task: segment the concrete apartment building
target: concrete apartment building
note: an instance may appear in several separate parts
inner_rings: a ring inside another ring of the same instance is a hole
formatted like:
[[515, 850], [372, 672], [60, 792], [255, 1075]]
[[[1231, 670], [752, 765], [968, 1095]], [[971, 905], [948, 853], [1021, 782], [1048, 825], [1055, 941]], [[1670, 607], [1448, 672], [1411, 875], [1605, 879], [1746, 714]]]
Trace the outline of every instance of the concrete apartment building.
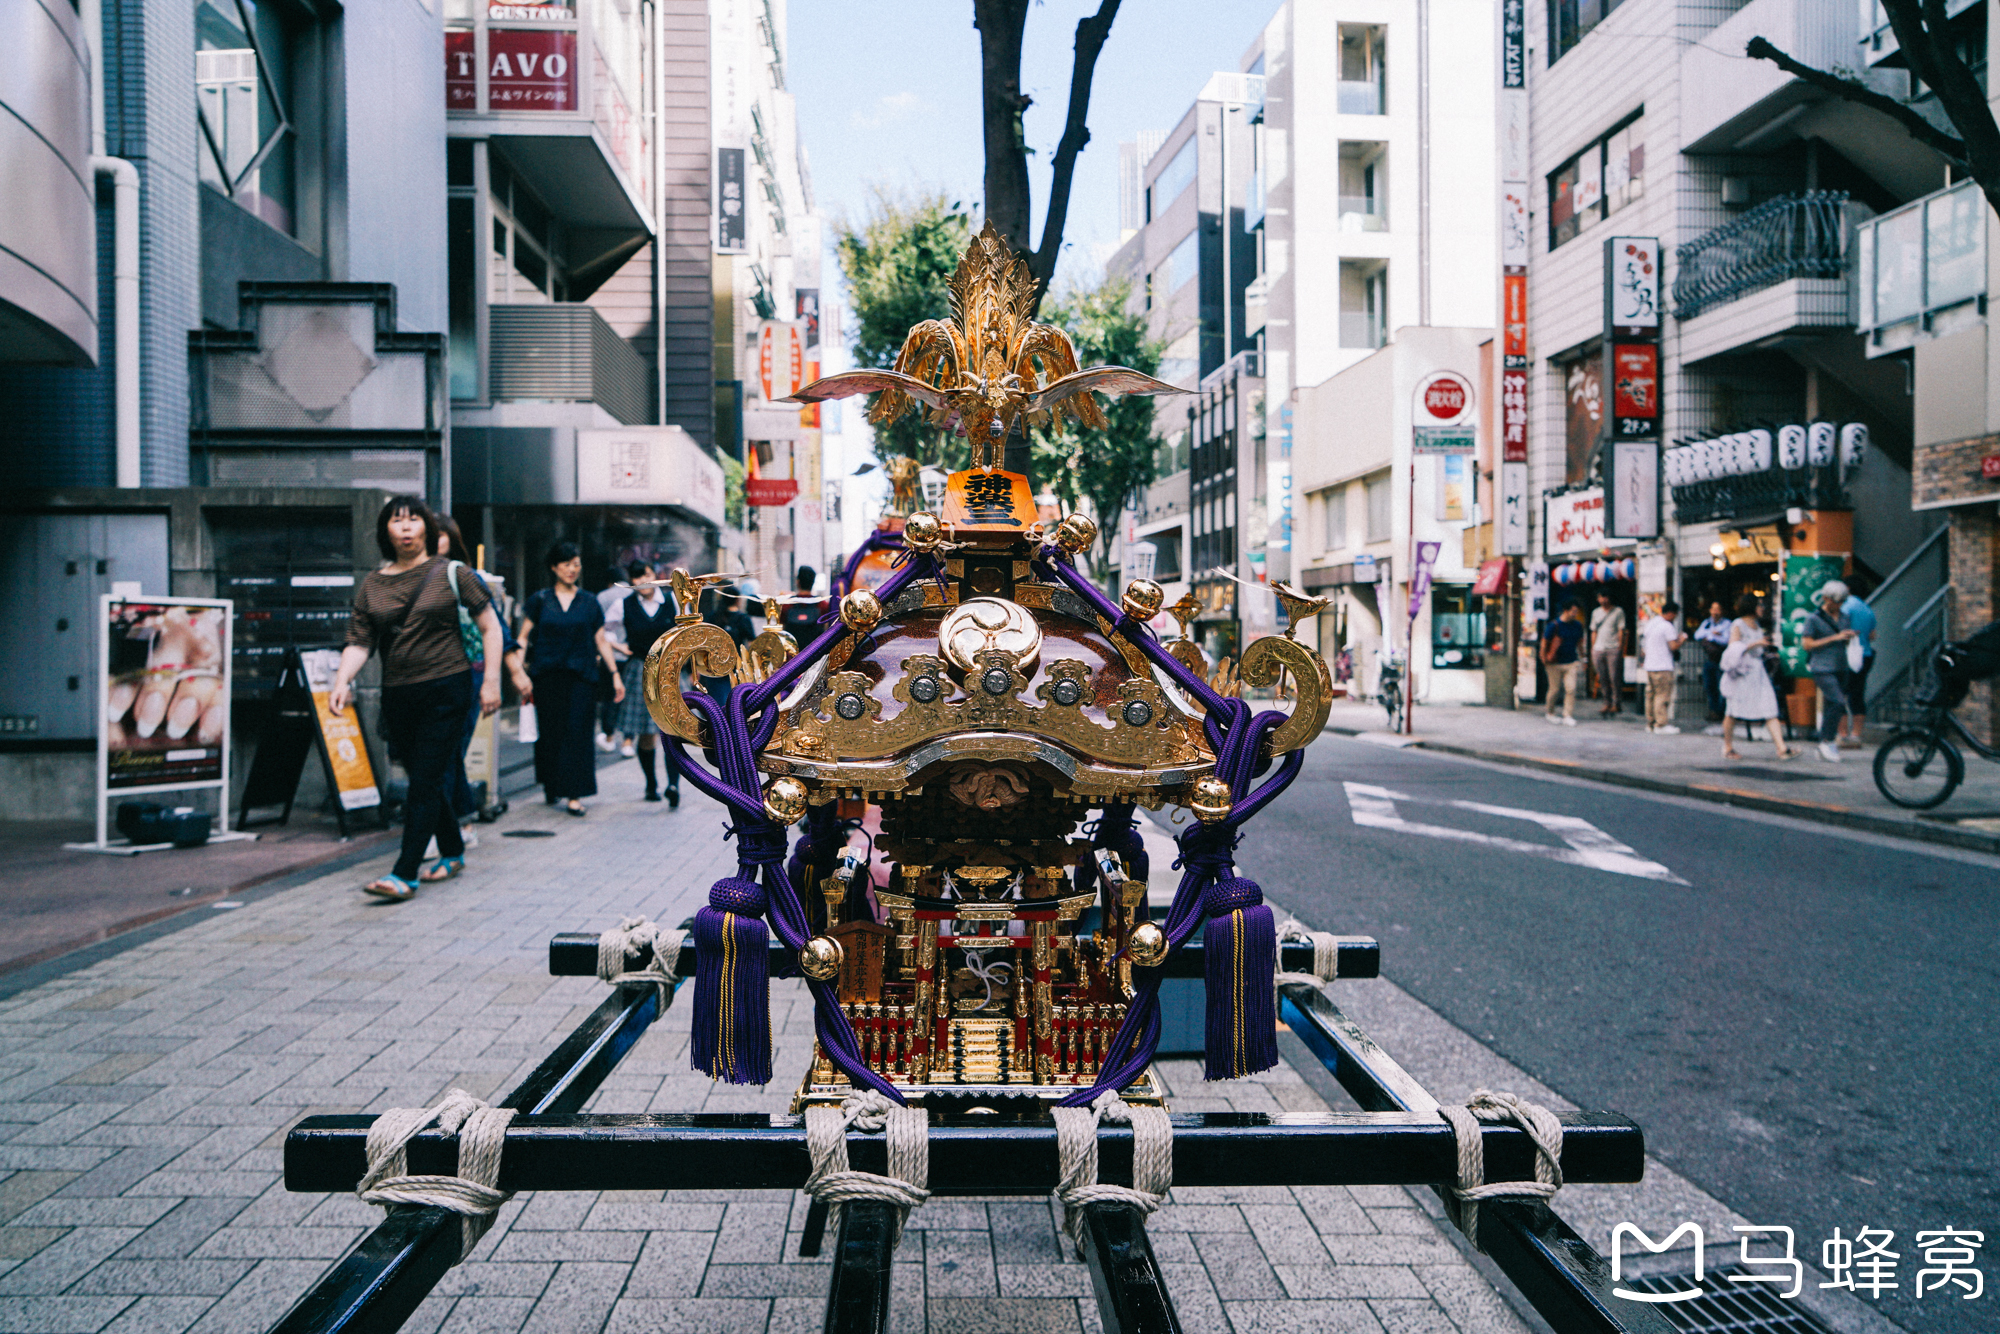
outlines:
[[[1950, 442], [1989, 435], [1997, 427], [1983, 312], [1993, 220], [1974, 186], [1953, 184], [1946, 163], [1886, 117], [1817, 90], [1742, 52], [1756, 35], [1816, 67], [1861, 69], [1876, 89], [1902, 98], [1911, 88], [1885, 19], [1830, 0], [1757, 0], [1735, 9], [1662, 0], [1632, 0], [1607, 10], [1563, 0], [1526, 12], [1528, 135], [1527, 251], [1529, 566], [1550, 565], [1557, 599], [1609, 589], [1623, 606], [1671, 595], [1698, 608], [1749, 593], [1779, 596], [1781, 561], [1814, 554], [1840, 558], [1874, 596], [1882, 631], [1871, 697], [1907, 687], [1927, 645], [1992, 619], [1991, 602], [1943, 595], [1949, 561], [1991, 569], [1992, 487], [1965, 464], [1912, 504], [1912, 471]], [[1605, 382], [1607, 237], [1657, 239], [1661, 258], [1657, 436], [1665, 451], [1658, 486], [1664, 525], [1657, 540], [1614, 540], [1579, 516], [1601, 509], [1606, 418], [1623, 386]], [[1984, 11], [1961, 6], [1968, 39], [1983, 70]]]
[[[1145, 215], [1111, 266], [1130, 275], [1168, 350], [1161, 376], [1198, 389], [1196, 398], [1163, 406], [1163, 474], [1131, 516], [1131, 536], [1153, 543], [1170, 598], [1191, 587], [1202, 601], [1208, 651], [1235, 653], [1246, 638], [1281, 628], [1271, 595], [1210, 573], [1217, 566], [1252, 584], [1285, 577], [1338, 596], [1315, 630], [1328, 651], [1344, 643], [1341, 626], [1365, 639], [1364, 660], [1386, 633], [1365, 558], [1379, 554], [1383, 597], [1393, 603], [1390, 581], [1406, 577], [1411, 511], [1409, 390], [1437, 368], [1474, 374], [1479, 342], [1491, 337], [1495, 299], [1491, 10], [1472, 4], [1282, 4], [1240, 62], [1242, 74], [1217, 74], [1143, 170]], [[1464, 583], [1458, 535], [1477, 503], [1463, 465], [1424, 460], [1416, 470], [1418, 539], [1448, 535], [1438, 577]], [[1399, 649], [1408, 629], [1392, 615], [1386, 631]], [[1406, 340], [1415, 327], [1439, 336]]]

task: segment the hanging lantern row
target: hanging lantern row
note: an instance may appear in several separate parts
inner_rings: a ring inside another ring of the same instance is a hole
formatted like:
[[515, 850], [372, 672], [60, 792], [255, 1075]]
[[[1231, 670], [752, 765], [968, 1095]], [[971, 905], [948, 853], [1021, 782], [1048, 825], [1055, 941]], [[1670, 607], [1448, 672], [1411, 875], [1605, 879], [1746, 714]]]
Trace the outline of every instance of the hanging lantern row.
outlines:
[[1858, 422], [1838, 426], [1830, 422], [1815, 422], [1808, 425], [1790, 424], [1771, 429], [1757, 428], [1676, 446], [1663, 453], [1663, 473], [1669, 485], [1677, 487], [1729, 476], [1747, 475], [1768, 471], [1774, 466], [1786, 470], [1826, 467], [1839, 462], [1843, 481], [1859, 465], [1868, 447], [1868, 427]]
[[1633, 557], [1624, 559], [1575, 562], [1555, 566], [1549, 574], [1553, 583], [1564, 586], [1587, 583], [1602, 583], [1617, 580], [1631, 581], [1636, 578], [1636, 561]]

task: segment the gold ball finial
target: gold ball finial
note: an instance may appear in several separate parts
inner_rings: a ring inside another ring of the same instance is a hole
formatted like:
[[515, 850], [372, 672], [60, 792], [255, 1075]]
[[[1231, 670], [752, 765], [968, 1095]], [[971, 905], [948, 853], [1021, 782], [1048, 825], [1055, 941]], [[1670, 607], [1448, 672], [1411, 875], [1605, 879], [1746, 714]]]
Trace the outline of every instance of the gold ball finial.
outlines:
[[1095, 543], [1098, 531], [1097, 525], [1085, 515], [1073, 512], [1059, 522], [1054, 533], [1054, 542], [1063, 550], [1072, 555], [1083, 552]]
[[843, 948], [837, 940], [825, 935], [816, 935], [807, 940], [799, 952], [799, 970], [810, 979], [829, 982], [838, 976], [844, 957]]
[[1190, 806], [1197, 819], [1204, 823], [1215, 823], [1227, 818], [1233, 809], [1233, 800], [1229, 785], [1215, 776], [1205, 776], [1195, 782]]
[[783, 825], [794, 825], [806, 815], [808, 804], [808, 792], [803, 782], [796, 778], [783, 776], [773, 779], [765, 790], [764, 807], [766, 814], [773, 820]]
[[884, 614], [882, 604], [873, 592], [866, 589], [857, 589], [842, 597], [839, 612], [842, 623], [855, 633], [866, 634], [881, 622]]
[[1167, 956], [1169, 943], [1165, 932], [1157, 925], [1151, 922], [1144, 922], [1135, 927], [1128, 938], [1127, 951], [1133, 963], [1138, 966], [1155, 967], [1162, 963]]
[[1164, 604], [1164, 589], [1156, 582], [1146, 579], [1135, 579], [1129, 583], [1123, 594], [1121, 605], [1124, 611], [1136, 621], [1150, 621], [1161, 609]]
[[902, 534], [905, 546], [918, 552], [929, 552], [940, 546], [944, 540], [944, 528], [937, 516], [927, 511], [921, 511], [910, 515], [906, 518]]

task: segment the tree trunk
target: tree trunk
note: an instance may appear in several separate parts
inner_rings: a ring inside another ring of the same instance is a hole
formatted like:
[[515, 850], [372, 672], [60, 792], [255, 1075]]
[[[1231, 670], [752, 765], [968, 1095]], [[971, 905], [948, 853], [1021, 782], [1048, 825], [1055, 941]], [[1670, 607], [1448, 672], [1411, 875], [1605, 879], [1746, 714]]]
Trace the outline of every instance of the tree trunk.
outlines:
[[1030, 0], [974, 0], [975, 26], [980, 34], [985, 171], [984, 176], [986, 217], [1019, 255], [1031, 256], [1029, 179], [1022, 116], [1033, 100], [1020, 92], [1023, 35]]

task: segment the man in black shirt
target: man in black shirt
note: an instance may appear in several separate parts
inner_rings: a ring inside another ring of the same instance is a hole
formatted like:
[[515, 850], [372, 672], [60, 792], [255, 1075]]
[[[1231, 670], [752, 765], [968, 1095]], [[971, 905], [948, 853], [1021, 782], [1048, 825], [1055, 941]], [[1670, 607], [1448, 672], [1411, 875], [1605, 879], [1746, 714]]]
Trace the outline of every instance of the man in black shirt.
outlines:
[[[1565, 605], [1558, 619], [1550, 623], [1542, 643], [1542, 659], [1548, 670], [1547, 720], [1552, 724], [1575, 726], [1574, 712], [1575, 698], [1581, 687], [1584, 662], [1580, 649], [1585, 636], [1585, 627], [1577, 605], [1573, 602]], [[1559, 718], [1556, 710], [1559, 696], [1564, 707]]]
[[825, 600], [812, 597], [817, 574], [814, 568], [802, 565], [796, 571], [794, 596], [782, 606], [779, 619], [780, 626], [802, 649], [822, 632], [820, 620], [826, 609]]

